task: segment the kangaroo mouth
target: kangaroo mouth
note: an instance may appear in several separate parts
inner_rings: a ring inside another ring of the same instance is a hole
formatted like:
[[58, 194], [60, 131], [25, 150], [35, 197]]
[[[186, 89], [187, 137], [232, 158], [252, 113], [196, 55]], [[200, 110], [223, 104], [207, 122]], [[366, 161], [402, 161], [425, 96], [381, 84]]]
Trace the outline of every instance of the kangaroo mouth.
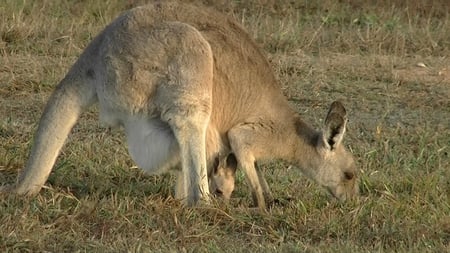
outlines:
[[352, 189], [347, 189], [343, 191], [339, 191], [338, 187], [334, 189], [330, 187], [328, 187], [326, 188], [330, 195], [332, 195], [334, 198], [339, 200], [340, 201], [345, 201], [356, 197], [357, 195], [358, 197], [358, 191], [356, 187]]
[[338, 196], [334, 190], [332, 188], [328, 187], [326, 188], [329, 194], [334, 198], [340, 200], [342, 200], [342, 196]]

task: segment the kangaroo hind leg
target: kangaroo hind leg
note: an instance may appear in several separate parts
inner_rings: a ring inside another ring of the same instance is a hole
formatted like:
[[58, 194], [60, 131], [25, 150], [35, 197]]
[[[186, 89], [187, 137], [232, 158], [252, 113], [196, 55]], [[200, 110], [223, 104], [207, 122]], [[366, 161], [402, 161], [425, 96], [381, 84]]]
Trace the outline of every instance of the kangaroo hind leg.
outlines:
[[212, 107], [212, 97], [213, 59], [211, 49], [208, 43], [195, 28], [182, 24], [176, 24], [183, 31], [180, 40], [168, 68], [168, 76], [167, 83], [160, 84], [157, 89], [155, 103], [161, 111], [161, 119], [169, 124], [178, 143], [181, 163], [181, 172], [177, 178], [176, 197], [183, 200], [184, 204], [191, 206], [195, 204], [201, 199], [208, 200], [209, 194], [206, 149], [206, 131], [209, 123]]

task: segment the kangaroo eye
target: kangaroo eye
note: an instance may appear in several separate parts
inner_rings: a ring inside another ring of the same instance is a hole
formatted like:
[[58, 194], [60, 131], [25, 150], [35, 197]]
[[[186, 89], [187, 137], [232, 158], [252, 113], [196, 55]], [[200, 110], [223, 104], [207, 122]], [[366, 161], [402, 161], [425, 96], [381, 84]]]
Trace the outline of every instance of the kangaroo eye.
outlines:
[[344, 172], [344, 176], [346, 180], [352, 180], [354, 177], [354, 173], [352, 172], [346, 171], [348, 172]]

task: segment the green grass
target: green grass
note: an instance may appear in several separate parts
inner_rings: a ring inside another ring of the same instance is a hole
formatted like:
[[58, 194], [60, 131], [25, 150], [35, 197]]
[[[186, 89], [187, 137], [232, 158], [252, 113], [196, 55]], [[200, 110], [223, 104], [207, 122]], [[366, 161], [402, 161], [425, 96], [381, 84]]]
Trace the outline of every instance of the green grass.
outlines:
[[[336, 99], [343, 99], [349, 111], [350, 121], [345, 142], [357, 158], [361, 177], [360, 187], [362, 195], [358, 201], [339, 203], [333, 200], [319, 187], [305, 178], [295, 167], [276, 161], [264, 165], [264, 172], [275, 196], [281, 202], [264, 214], [249, 208], [251, 200], [242, 172], [238, 174], [236, 191], [230, 204], [214, 203], [193, 208], [184, 208], [172, 198], [174, 181], [171, 176], [145, 176], [136, 168], [127, 153], [122, 131], [109, 130], [99, 125], [95, 108], [84, 114], [70, 136], [45, 187], [37, 197], [31, 199], [3, 196], [0, 200], [0, 251], [5, 252], [374, 252], [450, 252], [450, 60], [450, 7], [446, 1], [376, 1], [370, 4], [355, 0], [343, 1], [257, 1], [243, 0], [239, 1], [202, 1], [238, 19], [266, 52], [289, 100], [305, 119], [316, 127], [320, 127], [329, 104]], [[30, 1], [0, 0], [0, 183], [11, 183], [24, 166], [36, 125], [46, 101], [52, 90], [91, 39], [109, 22], [122, 11], [146, 1], [50, 1]], [[420, 62], [428, 67], [419, 67]]]

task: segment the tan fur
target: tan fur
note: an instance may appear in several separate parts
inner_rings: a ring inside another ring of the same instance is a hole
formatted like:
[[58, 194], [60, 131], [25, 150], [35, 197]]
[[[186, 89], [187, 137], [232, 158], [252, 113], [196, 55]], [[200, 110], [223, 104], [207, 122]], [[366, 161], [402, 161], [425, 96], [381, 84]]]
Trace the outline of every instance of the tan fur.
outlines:
[[[215, 159], [220, 155], [233, 151], [239, 167], [245, 171], [257, 203], [261, 208], [265, 207], [265, 196], [271, 195], [265, 180], [255, 168], [255, 161], [262, 159], [282, 158], [299, 166], [306, 174], [329, 189], [337, 197], [353, 196], [356, 191], [356, 173], [351, 155], [340, 145], [346, 121], [336, 116], [329, 125], [340, 122], [339, 131], [327, 130], [323, 133], [312, 129], [291, 109], [280, 88], [265, 57], [250, 37], [235, 21], [209, 9], [169, 2], [165, 2], [136, 8], [126, 12], [111, 23], [93, 40], [54, 91], [43, 113], [27, 165], [20, 175], [17, 184], [7, 189], [18, 194], [36, 194], [45, 182], [70, 131], [82, 111], [98, 101], [101, 120], [113, 125], [120, 125], [125, 128], [130, 154], [139, 166], [151, 173], [159, 173], [175, 167], [181, 167], [177, 181], [176, 196], [191, 205], [209, 197], [207, 169], [212, 170]], [[329, 141], [337, 136], [336, 142], [331, 145]]]
[[210, 192], [216, 196], [216, 197], [220, 197], [227, 201], [230, 199], [231, 195], [234, 190], [235, 184], [235, 174], [238, 166], [236, 158], [233, 153], [228, 154], [223, 156], [219, 154], [213, 167], [210, 171], [209, 180], [210, 178], [209, 184]]

